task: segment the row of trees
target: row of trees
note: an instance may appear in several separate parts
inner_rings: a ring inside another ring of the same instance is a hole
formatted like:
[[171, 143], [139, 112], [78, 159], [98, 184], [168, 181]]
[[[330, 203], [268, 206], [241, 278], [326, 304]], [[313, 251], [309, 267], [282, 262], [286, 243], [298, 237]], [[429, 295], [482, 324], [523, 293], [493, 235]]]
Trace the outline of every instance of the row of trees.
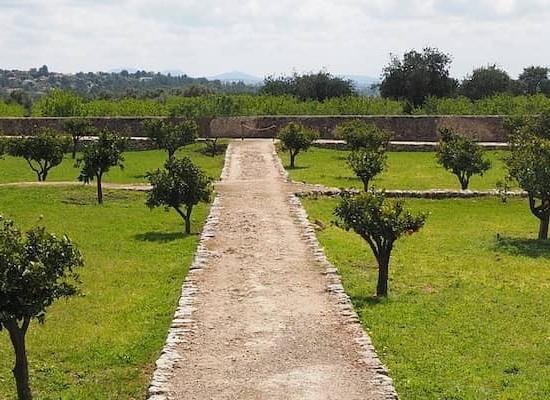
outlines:
[[427, 47], [420, 52], [413, 50], [405, 53], [402, 59], [393, 55], [389, 64], [383, 69], [382, 80], [379, 87], [381, 96], [388, 98], [407, 101], [409, 111], [421, 107], [426, 99], [431, 96], [438, 98], [453, 97], [460, 95], [472, 100], [477, 100], [501, 93], [510, 93], [516, 95], [534, 95], [540, 93], [550, 97], [550, 90], [549, 67], [533, 66], [526, 67], [515, 81], [504, 71], [493, 64], [477, 68], [460, 82], [449, 75], [449, 68], [452, 60], [450, 55], [442, 52], [435, 48]]

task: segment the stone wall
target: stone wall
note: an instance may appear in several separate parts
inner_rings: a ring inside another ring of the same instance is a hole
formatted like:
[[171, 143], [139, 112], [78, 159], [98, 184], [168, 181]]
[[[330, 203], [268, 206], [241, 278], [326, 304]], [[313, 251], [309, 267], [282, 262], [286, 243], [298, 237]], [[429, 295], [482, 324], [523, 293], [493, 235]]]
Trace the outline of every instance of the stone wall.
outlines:
[[[499, 116], [263, 116], [257, 117], [198, 118], [199, 132], [200, 137], [255, 138], [272, 138], [277, 134], [278, 130], [291, 121], [299, 121], [309, 127], [319, 129], [322, 139], [335, 139], [335, 126], [342, 122], [353, 119], [360, 119], [374, 123], [382, 128], [392, 131], [394, 135], [393, 140], [398, 141], [438, 141], [438, 129], [446, 127], [451, 128], [464, 135], [474, 137], [483, 142], [506, 142], [507, 135], [502, 126], [503, 117]], [[0, 135], [33, 135], [42, 127], [48, 127], [62, 131], [65, 118], [0, 118]], [[109, 129], [129, 136], [140, 137], [145, 136], [142, 125], [143, 121], [151, 118], [147, 117], [105, 117], [103, 118], [90, 118], [98, 129]]]

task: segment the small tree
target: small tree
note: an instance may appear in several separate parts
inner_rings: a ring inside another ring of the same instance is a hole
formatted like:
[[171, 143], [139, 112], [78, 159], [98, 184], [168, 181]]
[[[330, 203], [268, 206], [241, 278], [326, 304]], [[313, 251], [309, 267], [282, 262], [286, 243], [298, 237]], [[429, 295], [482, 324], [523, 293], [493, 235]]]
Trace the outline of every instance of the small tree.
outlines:
[[280, 130], [277, 136], [281, 143], [281, 147], [282, 151], [289, 151], [290, 159], [290, 168], [295, 168], [295, 156], [301, 151], [307, 151], [315, 139], [316, 140], [319, 136], [318, 130], [309, 129], [297, 122], [291, 122]]
[[35, 136], [31, 136], [14, 139], [10, 139], [7, 146], [9, 154], [16, 157], [21, 157], [25, 159], [30, 167], [37, 175], [38, 181], [45, 181], [50, 170], [62, 162], [64, 153], [68, 150], [68, 142], [66, 137], [55, 132], [55, 131], [44, 128]]
[[154, 172], [148, 172], [147, 177], [152, 188], [148, 195], [146, 202], [147, 207], [152, 208], [164, 206], [167, 211], [171, 206], [182, 217], [185, 222], [185, 233], [190, 235], [191, 229], [191, 215], [194, 206], [200, 202], [209, 202], [212, 194], [211, 178], [207, 177], [201, 169], [194, 165], [188, 157], [183, 157], [182, 159], [170, 158], [166, 161], [164, 170], [158, 170]]
[[148, 137], [156, 144], [158, 148], [164, 149], [168, 154], [168, 158], [172, 158], [179, 147], [181, 147], [193, 143], [198, 136], [198, 124], [193, 120], [187, 119], [180, 123], [167, 122], [161, 119], [152, 119], [144, 122], [144, 127]]
[[375, 151], [363, 148], [351, 152], [348, 157], [348, 163], [354, 172], [362, 181], [364, 190], [368, 191], [368, 185], [372, 178], [383, 171], [386, 164], [387, 156], [385, 151]]
[[78, 146], [81, 138], [85, 136], [91, 136], [95, 135], [97, 131], [91, 121], [87, 119], [79, 118], [69, 119], [65, 121], [64, 126], [65, 130], [71, 135], [72, 139], [72, 158], [75, 159]]
[[104, 131], [100, 133], [97, 141], [92, 142], [86, 146], [83, 152], [82, 158], [77, 160], [76, 167], [82, 167], [78, 180], [88, 183], [95, 178], [97, 183], [97, 195], [98, 205], [103, 203], [102, 176], [109, 171], [111, 167], [118, 166], [122, 169], [124, 168], [123, 163], [124, 159], [122, 155], [127, 143], [126, 139], [112, 132]]
[[5, 328], [8, 332], [15, 352], [15, 364], [13, 371], [19, 400], [28, 400], [32, 398], [29, 380], [28, 363], [25, 340], [27, 330], [32, 319], [37, 319], [39, 323], [43, 323], [47, 309], [55, 300], [74, 295], [77, 291], [78, 277], [73, 269], [83, 265], [81, 254], [67, 237], [57, 238], [40, 227], [35, 228], [23, 234], [15, 227], [12, 221], [0, 219], [0, 331]]
[[437, 162], [458, 177], [462, 190], [467, 190], [471, 176], [476, 174], [483, 175], [491, 166], [491, 162], [483, 158], [483, 148], [472, 139], [463, 137], [455, 133], [451, 129], [445, 128], [439, 130], [440, 138], [436, 152]]
[[543, 240], [548, 239], [548, 234], [550, 214], [550, 111], [545, 111], [539, 116], [526, 116], [508, 120], [506, 125], [509, 131], [510, 154], [504, 161], [509, 173], [508, 180], [516, 180], [521, 188], [527, 192], [531, 213], [540, 220], [538, 239]]
[[343, 194], [340, 203], [334, 210], [334, 214], [342, 220], [341, 226], [347, 230], [351, 229], [365, 240], [369, 245], [377, 261], [379, 269], [376, 296], [387, 296], [388, 290], [389, 264], [391, 252], [395, 241], [405, 233], [411, 234], [418, 231], [424, 224], [426, 218], [424, 214], [413, 215], [405, 209], [400, 201], [387, 201], [383, 193], [378, 193], [373, 190], [353, 197], [348, 193]]
[[361, 148], [373, 150], [377, 151], [381, 149], [386, 150], [392, 137], [392, 133], [378, 127], [372, 123], [367, 123], [362, 120], [357, 119], [342, 123], [336, 126], [336, 136], [341, 139], [345, 140], [350, 150], [356, 150]]

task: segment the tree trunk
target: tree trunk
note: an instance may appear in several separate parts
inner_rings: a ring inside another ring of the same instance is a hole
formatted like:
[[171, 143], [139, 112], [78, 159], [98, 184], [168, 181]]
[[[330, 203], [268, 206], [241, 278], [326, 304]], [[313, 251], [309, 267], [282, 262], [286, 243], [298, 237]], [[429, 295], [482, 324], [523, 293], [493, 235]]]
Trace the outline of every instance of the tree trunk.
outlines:
[[25, 340], [26, 328], [30, 321], [26, 320], [22, 328], [19, 327], [16, 321], [5, 322], [4, 324], [9, 333], [10, 337], [15, 353], [15, 365], [12, 370], [16, 383], [18, 398], [18, 400], [32, 400], [32, 397], [29, 380], [28, 363]]
[[95, 178], [97, 178], [97, 198], [98, 204], [102, 204], [103, 202], [102, 180], [102, 177], [103, 176], [99, 175]]
[[291, 150], [289, 151], [290, 155], [290, 168], [294, 168], [295, 166], [295, 158], [296, 154]]
[[538, 237], [539, 240], [546, 240], [548, 239], [549, 221], [550, 217], [549, 215], [545, 215], [541, 217], [540, 218], [540, 223]]
[[188, 206], [186, 209], [185, 220], [185, 232], [186, 234], [190, 234], [191, 232], [191, 220], [192, 206]]
[[389, 262], [392, 248], [391, 244], [388, 248], [383, 248], [379, 249], [380, 253], [379, 254], [378, 262], [379, 270], [378, 276], [377, 289], [376, 293], [377, 297], [387, 297], [388, 293], [389, 266]]
[[363, 184], [364, 188], [363, 186], [365, 192], [368, 192], [368, 189], [369, 179], [362, 179]]

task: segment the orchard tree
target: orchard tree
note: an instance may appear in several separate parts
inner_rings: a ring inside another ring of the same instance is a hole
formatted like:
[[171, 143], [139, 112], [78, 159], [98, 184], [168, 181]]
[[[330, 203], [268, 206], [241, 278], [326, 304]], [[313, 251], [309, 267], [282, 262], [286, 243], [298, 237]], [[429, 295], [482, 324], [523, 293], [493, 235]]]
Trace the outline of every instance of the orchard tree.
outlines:
[[156, 144], [158, 148], [164, 149], [168, 154], [168, 158], [172, 158], [179, 147], [181, 147], [193, 143], [196, 139], [198, 135], [198, 128], [197, 123], [193, 120], [187, 119], [179, 123], [175, 123], [163, 120], [164, 119], [152, 119], [144, 122], [144, 126], [147, 136]]
[[473, 70], [472, 74], [465, 78], [460, 85], [459, 92], [462, 95], [472, 100], [477, 100], [500, 93], [512, 92], [513, 81], [506, 72], [495, 65], [490, 65], [485, 67], [481, 67]]
[[477, 174], [482, 175], [491, 167], [491, 163], [483, 157], [484, 153], [483, 148], [472, 139], [463, 137], [447, 128], [439, 129], [440, 139], [436, 151], [437, 162], [458, 177], [462, 190], [467, 190], [471, 176]]
[[537, 116], [526, 116], [509, 119], [506, 124], [509, 131], [509, 142], [510, 150], [509, 155], [505, 160], [509, 175], [507, 180], [515, 180], [523, 190], [527, 192], [531, 212], [540, 222], [538, 236], [539, 241], [548, 239], [548, 234], [550, 214], [550, 109]]
[[202, 170], [193, 164], [191, 160], [187, 157], [183, 157], [182, 159], [170, 158], [165, 162], [165, 169], [147, 173], [147, 177], [152, 187], [148, 194], [146, 202], [147, 207], [152, 208], [163, 206], [167, 210], [171, 207], [182, 217], [185, 223], [185, 234], [191, 234], [191, 215], [194, 206], [200, 202], [208, 203], [210, 201], [212, 192], [212, 179], [206, 176]]
[[405, 53], [402, 60], [392, 54], [390, 62], [383, 70], [380, 91], [382, 97], [406, 101], [414, 108], [420, 107], [428, 96], [439, 97], [448, 97], [453, 95], [457, 86], [457, 81], [449, 76], [449, 68], [451, 61], [450, 55], [440, 52], [437, 48], [425, 47], [421, 53], [414, 50]]
[[340, 139], [345, 140], [351, 151], [363, 148], [370, 149], [372, 150], [387, 149], [393, 133], [378, 127], [372, 123], [367, 123], [364, 121], [356, 118], [355, 120], [347, 121], [336, 126], [336, 136]]
[[376, 293], [378, 297], [387, 296], [388, 292], [389, 265], [390, 257], [395, 241], [406, 233], [412, 234], [422, 228], [426, 218], [424, 214], [413, 215], [405, 209], [400, 201], [388, 201], [383, 193], [372, 190], [353, 197], [347, 192], [343, 193], [339, 205], [335, 208], [334, 213], [342, 221], [337, 224], [347, 230], [352, 230], [366, 241], [371, 249], [377, 261], [378, 267], [378, 279]]
[[24, 158], [29, 166], [36, 174], [39, 182], [45, 181], [50, 170], [61, 163], [65, 152], [67, 152], [69, 145], [67, 138], [50, 129], [44, 128], [35, 136], [31, 136], [18, 138], [10, 138], [7, 143], [7, 153], [15, 157], [20, 157]]
[[29, 371], [25, 339], [31, 320], [36, 319], [40, 323], [44, 322], [47, 309], [55, 300], [77, 294], [78, 275], [73, 270], [83, 265], [81, 254], [67, 237], [58, 238], [41, 227], [36, 227], [23, 234], [17, 229], [12, 221], [0, 219], [0, 331], [4, 329], [8, 332], [15, 352], [15, 365], [12, 371], [16, 382], [18, 400], [28, 400], [32, 398], [29, 379]]
[[298, 153], [302, 151], [307, 151], [312, 144], [319, 136], [319, 132], [314, 129], [309, 129], [297, 122], [291, 122], [279, 131], [277, 137], [281, 142], [281, 151], [289, 151], [290, 161], [290, 168], [295, 168], [295, 158]]
[[97, 198], [98, 204], [102, 204], [103, 200], [102, 181], [103, 175], [109, 171], [111, 167], [118, 166], [122, 169], [124, 168], [123, 163], [124, 159], [122, 154], [126, 147], [127, 140], [115, 133], [106, 131], [102, 131], [97, 140], [90, 143], [83, 150], [82, 158], [78, 159], [76, 163], [76, 167], [82, 167], [78, 180], [88, 183], [96, 178], [97, 188]]
[[361, 179], [364, 191], [368, 191], [368, 186], [372, 178], [382, 172], [386, 166], [387, 156], [385, 151], [375, 151], [364, 148], [360, 148], [351, 152], [348, 157], [347, 161], [349, 166], [353, 170], [357, 177]]
[[64, 129], [71, 135], [72, 139], [72, 158], [75, 159], [78, 146], [82, 137], [89, 136], [93, 136], [98, 132], [90, 120], [82, 118], [72, 118], [64, 121]]

